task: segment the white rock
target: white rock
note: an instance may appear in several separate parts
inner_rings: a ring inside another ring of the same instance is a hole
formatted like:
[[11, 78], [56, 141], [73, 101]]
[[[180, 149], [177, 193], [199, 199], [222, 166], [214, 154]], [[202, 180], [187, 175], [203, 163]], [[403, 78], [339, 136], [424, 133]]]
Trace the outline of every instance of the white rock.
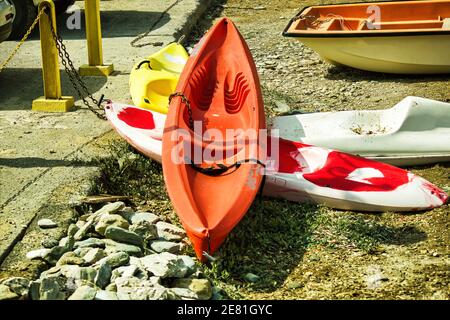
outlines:
[[65, 236], [67, 237], [63, 237], [59, 242], [59, 246], [61, 247], [65, 247], [68, 250], [72, 250], [74, 246], [75, 241], [73, 237], [74, 236]]
[[137, 271], [138, 271], [138, 267], [134, 265], [129, 265], [131, 266], [124, 266], [117, 268], [118, 272], [120, 272], [122, 277], [129, 277], [127, 278], [134, 276]]
[[51, 249], [46, 249], [45, 247], [44, 249], [40, 249], [31, 251], [26, 254], [26, 258], [30, 260], [38, 259], [42, 259], [50, 253]]
[[169, 277], [183, 278], [188, 272], [188, 267], [184, 263], [182, 259], [175, 255], [170, 253], [165, 252], [160, 254], [154, 254], [146, 256], [140, 259], [142, 264], [147, 271], [151, 272], [155, 276], [164, 278]]
[[159, 230], [171, 233], [175, 235], [184, 236], [185, 236], [185, 231], [181, 228], [169, 223], [161, 221], [159, 221], [156, 225], [158, 229]]
[[22, 277], [14, 277], [5, 280], [1, 282], [3, 284], [7, 286], [15, 293], [20, 296], [27, 296], [29, 288], [30, 282], [31, 281], [27, 279]]
[[[172, 284], [172, 286], [177, 288], [188, 289], [196, 295], [196, 299], [207, 300], [212, 297], [212, 287], [210, 281], [206, 279], [183, 278], [181, 279], [176, 279]], [[181, 294], [178, 295], [182, 296]]]
[[139, 270], [137, 266], [135, 265], [132, 265], [128, 266], [124, 266], [117, 268], [112, 271], [111, 283], [115, 283], [116, 280], [120, 278], [130, 278], [134, 276], [138, 271]]
[[135, 256], [130, 256], [129, 264], [131, 265], [135, 265], [137, 267], [142, 269], [144, 268], [141, 262], [140, 258], [134, 257]]
[[140, 221], [139, 223], [133, 224], [129, 227], [129, 230], [139, 235], [143, 238], [145, 242], [156, 239], [159, 237], [157, 227], [153, 224], [151, 224], [147, 221]]
[[136, 224], [142, 221], [146, 221], [150, 223], [150, 224], [154, 224], [158, 222], [160, 220], [159, 216], [156, 215], [152, 213], [146, 212], [136, 212], [135, 214], [131, 215], [130, 219], [132, 224]]
[[182, 229], [176, 226], [166, 222], [160, 221], [159, 220], [156, 225], [158, 232], [158, 236], [169, 241], [179, 241], [183, 239], [186, 235], [185, 231]]
[[180, 252], [181, 246], [179, 243], [169, 242], [171, 241], [164, 241], [156, 240], [151, 243], [150, 246], [151, 249], [159, 253], [163, 252], [167, 252], [171, 253], [176, 254]]
[[93, 288], [89, 286], [80, 286], [80, 287], [76, 289], [76, 291], [67, 299], [70, 300], [94, 300], [94, 299], [96, 296], [96, 290]]
[[76, 225], [76, 226], [78, 229], [73, 236], [75, 236], [76, 232], [86, 224], [86, 222], [81, 220], [78, 220], [75, 225]]
[[94, 221], [92, 220], [90, 221], [89, 221], [82, 226], [81, 226], [79, 230], [75, 233], [74, 238], [77, 241], [82, 240], [88, 232], [92, 229], [94, 225]]
[[50, 278], [45, 278], [41, 279], [41, 281], [39, 291], [39, 299], [42, 300], [65, 300], [67, 296], [65, 292], [62, 290], [64, 290], [64, 286], [62, 285], [61, 280], [57, 277], [54, 277]]
[[104, 206], [93, 214], [94, 215], [109, 214], [113, 214], [120, 210], [124, 209], [125, 208], [125, 204], [123, 202], [119, 201], [118, 202], [110, 203]]
[[101, 290], [97, 291], [95, 296], [95, 300], [118, 300], [117, 294], [114, 292], [104, 290]]
[[185, 255], [180, 255], [179, 258], [183, 260], [183, 262], [188, 269], [188, 271], [187, 276], [188, 276], [196, 272], [197, 270], [197, 266], [193, 258], [189, 256]]
[[53, 228], [57, 227], [57, 223], [56, 223], [50, 219], [41, 219], [38, 221], [38, 225], [39, 227], [44, 229]]
[[0, 284], [0, 301], [6, 300], [10, 300], [18, 298], [19, 296], [15, 293], [7, 286], [3, 284]]
[[117, 290], [117, 295], [120, 300], [164, 300], [175, 299], [180, 298], [170, 290], [160, 285], [149, 280], [145, 280], [143, 281], [137, 278], [131, 278], [125, 279], [121, 278], [116, 280]]
[[100, 234], [104, 235], [107, 228], [111, 226], [118, 227], [125, 229], [129, 229], [129, 224], [127, 220], [126, 220], [121, 216], [117, 214], [105, 214], [101, 215], [95, 227], [95, 231]]
[[99, 266], [103, 263], [105, 262], [109, 264], [112, 268], [116, 268], [121, 266], [126, 265], [129, 263], [129, 256], [126, 252], [120, 251], [112, 253], [111, 254], [104, 258], [98, 261], [95, 265]]
[[280, 113], [290, 112], [290, 108], [285, 101], [281, 101], [277, 100], [278, 101], [275, 101], [276, 108], [273, 110]]
[[92, 248], [85, 254], [81, 257], [84, 259], [85, 263], [89, 265], [93, 264], [106, 257], [107, 255], [103, 249], [97, 248]]

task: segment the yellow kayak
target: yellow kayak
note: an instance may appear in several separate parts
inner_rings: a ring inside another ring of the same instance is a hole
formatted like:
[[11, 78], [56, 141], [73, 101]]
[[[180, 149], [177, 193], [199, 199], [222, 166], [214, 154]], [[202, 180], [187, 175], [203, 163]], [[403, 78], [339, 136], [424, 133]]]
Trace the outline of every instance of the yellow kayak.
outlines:
[[179, 76], [189, 56], [183, 46], [177, 43], [172, 43], [145, 59], [138, 62], [133, 68], [130, 75], [130, 92], [133, 102], [136, 106], [162, 113], [167, 115], [169, 102], [168, 97], [175, 91]]

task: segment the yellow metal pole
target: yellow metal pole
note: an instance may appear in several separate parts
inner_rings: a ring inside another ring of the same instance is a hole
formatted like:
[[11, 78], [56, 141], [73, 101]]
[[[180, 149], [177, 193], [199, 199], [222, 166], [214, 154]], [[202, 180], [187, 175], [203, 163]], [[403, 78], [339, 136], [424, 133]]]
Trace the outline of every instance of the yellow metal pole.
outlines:
[[104, 65], [103, 62], [102, 36], [101, 29], [100, 6], [100, 0], [85, 0], [85, 12], [86, 34], [88, 50], [88, 58], [89, 64], [81, 66], [79, 70], [80, 75], [85, 76], [108, 76], [115, 70], [112, 64], [108, 65]]
[[73, 107], [74, 103], [73, 97], [62, 97], [61, 90], [61, 85], [58, 52], [52, 33], [50, 23], [52, 23], [56, 32], [56, 22], [55, 7], [53, 1], [49, 0], [43, 0], [39, 5], [39, 11], [46, 6], [47, 12], [41, 15], [39, 22], [40, 36], [42, 59], [42, 69], [44, 89], [44, 97], [37, 98], [32, 104], [32, 110], [38, 111], [55, 112], [67, 112]]

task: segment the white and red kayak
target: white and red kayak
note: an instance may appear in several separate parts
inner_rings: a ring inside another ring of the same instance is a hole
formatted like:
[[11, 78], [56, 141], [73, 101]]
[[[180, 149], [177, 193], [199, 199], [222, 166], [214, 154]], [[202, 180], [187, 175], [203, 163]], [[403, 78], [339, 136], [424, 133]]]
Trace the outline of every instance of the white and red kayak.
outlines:
[[[270, 155], [275, 171], [268, 171], [264, 188], [264, 195], [299, 202], [312, 202], [343, 210], [372, 211], [413, 211], [424, 210], [441, 206], [446, 202], [448, 197], [446, 193], [428, 181], [410, 172], [390, 165], [329, 149], [272, 137], [270, 142], [278, 144], [279, 149], [278, 157]], [[147, 156], [159, 162], [161, 161], [162, 147], [162, 134], [166, 116], [155, 112], [128, 105], [115, 103], [109, 103], [105, 108], [107, 117], [117, 132], [135, 148]]]

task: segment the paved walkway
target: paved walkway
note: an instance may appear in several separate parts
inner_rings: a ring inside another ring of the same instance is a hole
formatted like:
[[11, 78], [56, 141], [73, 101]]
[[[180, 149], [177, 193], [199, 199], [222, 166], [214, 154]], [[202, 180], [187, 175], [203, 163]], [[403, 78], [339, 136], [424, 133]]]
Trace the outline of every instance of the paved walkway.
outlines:
[[[40, 45], [37, 31], [31, 39], [25, 43], [10, 65], [0, 75], [0, 247], [0, 278], [18, 268], [28, 269], [18, 263], [23, 261], [25, 251], [40, 247], [39, 238], [47, 235], [58, 236], [67, 225], [72, 213], [67, 204], [87, 192], [91, 176], [96, 170], [87, 164], [87, 160], [102, 153], [99, 142], [116, 137], [107, 122], [98, 119], [85, 108], [80, 100], [76, 101], [77, 111], [63, 114], [36, 113], [31, 111], [31, 101], [43, 93], [40, 65]], [[183, 34], [187, 35], [206, 9], [209, 1], [194, 0], [162, 1], [132, 0], [126, 1], [101, 1], [104, 57], [105, 64], [114, 63], [116, 72], [108, 78], [86, 78], [89, 89], [98, 97], [102, 92], [110, 99], [123, 102], [131, 102], [128, 89], [129, 70], [137, 60], [158, 50], [162, 47], [151, 45], [136, 49], [129, 44], [135, 36], [152, 28], [151, 34], [140, 42], [161, 43], [165, 45], [176, 40]], [[58, 27], [76, 67], [87, 62], [87, 50], [84, 35], [84, 14], [81, 18], [82, 30], [68, 30], [66, 24], [69, 14], [59, 18]], [[59, 222], [60, 228], [44, 233], [35, 229], [36, 221], [41, 216], [52, 217]], [[9, 41], [0, 44], [0, 61], [4, 60], [17, 42]], [[63, 94], [77, 96], [65, 74], [61, 71]], [[83, 9], [83, 1], [75, 3]]]

